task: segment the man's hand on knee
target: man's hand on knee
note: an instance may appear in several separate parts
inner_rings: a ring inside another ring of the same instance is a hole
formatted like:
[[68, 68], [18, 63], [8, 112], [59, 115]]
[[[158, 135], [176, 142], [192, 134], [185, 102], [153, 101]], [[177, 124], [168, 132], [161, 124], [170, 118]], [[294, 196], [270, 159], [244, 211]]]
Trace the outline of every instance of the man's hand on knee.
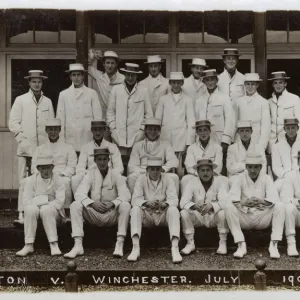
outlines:
[[93, 202], [90, 206], [96, 211], [100, 213], [104, 213], [107, 212], [107, 206], [101, 202]]

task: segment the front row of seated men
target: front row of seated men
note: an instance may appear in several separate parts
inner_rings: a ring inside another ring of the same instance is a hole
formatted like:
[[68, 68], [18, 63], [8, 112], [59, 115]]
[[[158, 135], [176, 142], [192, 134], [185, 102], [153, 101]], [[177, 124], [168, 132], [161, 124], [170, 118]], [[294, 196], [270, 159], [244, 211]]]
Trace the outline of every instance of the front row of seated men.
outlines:
[[[75, 194], [75, 200], [70, 207], [74, 247], [65, 257], [73, 258], [84, 253], [82, 245], [83, 231], [83, 221], [98, 226], [111, 226], [118, 223], [117, 241], [113, 256], [122, 257], [124, 241], [130, 219], [131, 234], [133, 247], [132, 252], [128, 257], [128, 261], [136, 261], [140, 255], [139, 241], [141, 236], [142, 227], [168, 226], [172, 245], [172, 257], [173, 263], [180, 263], [182, 259], [181, 254], [187, 255], [195, 250], [194, 239], [194, 227], [201, 226], [218, 228], [220, 238], [219, 247], [216, 253], [227, 254], [226, 238], [230, 230], [238, 247], [233, 257], [241, 258], [247, 253], [246, 245], [242, 229], [262, 229], [272, 226], [272, 232], [269, 250], [271, 259], [280, 257], [277, 247], [278, 241], [282, 241], [283, 229], [285, 224], [288, 243], [288, 256], [298, 256], [295, 241], [295, 226], [299, 225], [300, 218], [298, 197], [299, 191], [299, 171], [295, 172], [293, 179], [295, 183], [286, 179], [281, 184], [279, 197], [275, 184], [262, 168], [263, 160], [259, 152], [247, 153], [245, 161], [246, 170], [239, 174], [229, 190], [229, 180], [225, 177], [216, 175], [214, 171], [217, 166], [209, 159], [199, 159], [193, 167], [197, 172], [197, 176], [191, 179], [184, 190], [180, 203], [181, 212], [177, 209], [179, 201], [174, 182], [170, 176], [163, 171], [163, 161], [161, 157], [148, 157], [146, 171], [137, 178], [132, 197], [123, 176], [109, 167], [111, 154], [108, 148], [96, 148], [90, 156], [94, 158], [95, 166], [89, 169]], [[61, 255], [57, 240], [57, 226], [63, 214], [65, 198], [65, 185], [60, 175], [53, 173], [54, 166], [52, 157], [38, 157], [36, 165], [38, 172], [29, 178], [24, 190], [25, 246], [21, 251], [17, 252], [17, 256], [25, 256], [34, 251], [33, 245], [39, 216], [42, 220], [48, 240], [50, 244], [51, 255]], [[180, 235], [180, 215], [183, 232], [187, 241], [186, 245], [180, 254], [178, 246]]]

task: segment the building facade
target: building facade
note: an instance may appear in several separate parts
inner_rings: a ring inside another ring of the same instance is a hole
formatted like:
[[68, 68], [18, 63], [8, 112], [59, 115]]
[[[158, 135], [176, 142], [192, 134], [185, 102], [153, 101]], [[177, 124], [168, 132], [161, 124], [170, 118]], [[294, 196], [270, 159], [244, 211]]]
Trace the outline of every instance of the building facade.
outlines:
[[[222, 55], [224, 47], [238, 48], [241, 54], [238, 68], [241, 73], [258, 72], [264, 80], [261, 85], [259, 93], [269, 98], [271, 91], [266, 79], [271, 72], [285, 70], [291, 79], [288, 85], [288, 90], [299, 95], [300, 91], [298, 70], [300, 69], [300, 11], [275, 11], [263, 13], [222, 11], [192, 12], [149, 12], [95, 11], [87, 12], [55, 10], [8, 10], [1, 12], [0, 19], [0, 190], [18, 189], [16, 145], [13, 135], [8, 130], [9, 113], [14, 100], [17, 96], [28, 91], [28, 84], [24, 78], [30, 69], [40, 69], [50, 78], [44, 82], [43, 92], [52, 100], [56, 110], [59, 92], [70, 85], [69, 79], [64, 71], [68, 69], [68, 64], [77, 61], [87, 66], [87, 53], [89, 48], [117, 51], [122, 60], [121, 65], [128, 61], [138, 63], [145, 72], [140, 79], [145, 78], [147, 71], [144, 63], [147, 55], [158, 54], [165, 60], [163, 74], [168, 78], [170, 71], [183, 71], [185, 76], [189, 76], [189, 63], [194, 56], [206, 59], [209, 66], [221, 72], [223, 68]], [[88, 78], [87, 84], [92, 88], [95, 84], [92, 78]], [[97, 68], [101, 68], [100, 61]]]

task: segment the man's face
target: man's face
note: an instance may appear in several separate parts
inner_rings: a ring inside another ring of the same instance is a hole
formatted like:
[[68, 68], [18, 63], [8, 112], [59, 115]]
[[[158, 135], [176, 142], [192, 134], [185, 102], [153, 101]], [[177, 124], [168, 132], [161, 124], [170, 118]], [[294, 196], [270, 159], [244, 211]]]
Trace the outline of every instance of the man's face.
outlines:
[[125, 80], [127, 84], [131, 86], [131, 85], [135, 85], [135, 84], [137, 81], [138, 74], [134, 73], [125, 72]]
[[37, 166], [38, 171], [40, 172], [41, 176], [43, 179], [47, 179], [52, 177], [54, 165], [50, 164], [52, 165], [43, 165]]
[[250, 127], [246, 128], [239, 128], [238, 130], [238, 134], [239, 134], [242, 141], [244, 142], [248, 142], [250, 140], [253, 130], [252, 132], [252, 128], [248, 128]]
[[192, 65], [191, 68], [192, 73], [195, 79], [200, 79], [201, 76], [204, 69], [204, 66], [196, 65]]
[[48, 135], [48, 137], [50, 141], [54, 141], [58, 139], [59, 137], [59, 135], [61, 131], [61, 126], [46, 126], [46, 132]]
[[273, 90], [274, 88], [275, 93], [281, 94], [283, 92], [287, 85], [287, 83], [285, 79], [275, 79], [277, 80], [273, 80], [272, 84]]
[[169, 81], [171, 88], [172, 92], [175, 94], [176, 94], [180, 93], [184, 82], [183, 80], [171, 80]]
[[223, 59], [225, 66], [227, 70], [232, 70], [236, 69], [237, 64], [238, 62], [238, 58], [235, 56], [225, 56]]
[[148, 140], [153, 141], [157, 140], [159, 136], [161, 131], [161, 127], [157, 125], [146, 125], [145, 128], [145, 136], [146, 136]]
[[74, 71], [70, 72], [70, 76], [69, 74], [71, 80], [75, 87], [81, 87], [83, 85], [84, 79], [84, 72], [80, 71]]
[[112, 58], [105, 58], [103, 65], [105, 72], [106, 73], [109, 75], [112, 75], [116, 73], [117, 72], [117, 68], [118, 64], [116, 59]]
[[148, 65], [149, 73], [150, 73], [152, 77], [156, 78], [160, 73], [161, 69], [161, 64], [159, 63], [151, 63]]
[[105, 155], [96, 155], [94, 158], [94, 160], [99, 170], [106, 170], [108, 167], [109, 160], [109, 156], [104, 154]]
[[96, 141], [98, 141], [102, 139], [105, 133], [106, 129], [105, 125], [100, 127], [91, 127], [91, 131], [93, 135], [93, 139]]
[[295, 138], [299, 129], [299, 126], [297, 125], [286, 125], [285, 124], [284, 129], [286, 133], [289, 138]]
[[196, 127], [196, 132], [199, 137], [200, 141], [204, 141], [204, 142], [208, 140], [210, 138], [210, 134], [211, 132], [210, 127], [206, 126]]
[[147, 169], [150, 179], [155, 181], [159, 180], [159, 179], [161, 175], [162, 170], [161, 166], [148, 166]]
[[246, 167], [247, 170], [250, 178], [253, 179], [257, 179], [259, 175], [261, 168], [262, 170], [262, 165], [258, 164], [247, 164]]
[[200, 166], [198, 169], [198, 174], [201, 180], [205, 182], [208, 182], [213, 176], [213, 170], [212, 166]]
[[210, 76], [212, 77], [207, 77], [203, 78], [203, 82], [206, 86], [208, 90], [214, 90], [217, 86], [218, 81], [218, 77], [216, 76]]
[[29, 79], [29, 84], [30, 88], [33, 92], [37, 93], [41, 92], [43, 83], [43, 80], [40, 78], [33, 78]]
[[258, 82], [246, 82], [243, 84], [245, 85], [246, 93], [248, 96], [254, 95], [253, 94], [257, 91], [259, 84]]

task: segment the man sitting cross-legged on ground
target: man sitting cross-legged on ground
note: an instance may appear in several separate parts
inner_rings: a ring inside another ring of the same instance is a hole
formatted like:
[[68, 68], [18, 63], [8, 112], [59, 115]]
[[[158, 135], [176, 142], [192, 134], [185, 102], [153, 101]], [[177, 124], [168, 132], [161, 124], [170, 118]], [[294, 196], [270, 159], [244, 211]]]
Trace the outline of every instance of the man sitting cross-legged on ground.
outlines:
[[174, 182], [178, 196], [179, 190], [179, 179], [177, 175], [173, 173], [169, 173], [173, 168], [177, 168], [179, 163], [178, 159], [171, 145], [168, 141], [164, 141], [160, 139], [161, 127], [161, 120], [152, 118], [144, 120], [145, 130], [145, 140], [138, 142], [133, 146], [128, 165], [129, 175], [127, 181], [131, 195], [133, 192], [135, 183], [139, 174], [146, 173], [147, 161], [147, 157], [161, 157], [163, 161], [162, 171], [172, 178]]
[[65, 201], [65, 185], [63, 179], [58, 175], [53, 173], [54, 166], [52, 157], [37, 157], [37, 168], [39, 172], [29, 177], [25, 185], [23, 202], [24, 206], [24, 222], [25, 244], [22, 250], [18, 251], [15, 255], [20, 256], [26, 256], [34, 251], [33, 243], [34, 245], [39, 216], [41, 219], [50, 245], [51, 255], [53, 256], [62, 254], [58, 246], [57, 225], [61, 218], [61, 210], [63, 209]]
[[180, 201], [181, 213], [181, 220], [184, 234], [188, 243], [181, 251], [182, 254], [187, 255], [196, 250], [195, 249], [194, 238], [195, 227], [201, 227], [203, 226], [208, 228], [217, 227], [218, 229], [220, 240], [217, 252], [219, 254], [227, 254], [227, 248], [226, 241], [229, 230], [226, 223], [224, 211], [222, 209], [227, 197], [228, 187], [228, 178], [221, 176], [214, 176], [214, 170], [218, 166], [208, 159], [202, 159], [197, 161], [197, 163], [193, 168], [198, 172], [198, 176], [193, 178], [186, 187]]
[[228, 202], [224, 209], [227, 223], [234, 238], [234, 242], [238, 244], [238, 248], [234, 255], [237, 258], [241, 258], [247, 253], [245, 240], [241, 229], [253, 230], [260, 230], [272, 226], [271, 242], [269, 248], [270, 257], [275, 259], [280, 257], [277, 247], [278, 241], [282, 240], [283, 229], [285, 218], [285, 212], [283, 203], [279, 201], [279, 197], [275, 186], [272, 180], [262, 169], [263, 160], [259, 153], [247, 153], [246, 162], [246, 171], [239, 175], [233, 183], [228, 195]]
[[[109, 163], [109, 157], [111, 154], [107, 148], [94, 149], [93, 155], [96, 166], [90, 169], [81, 183], [75, 195], [75, 200], [70, 207], [72, 230], [72, 234], [75, 244], [72, 250], [63, 256], [67, 258], [75, 258], [76, 256], [84, 254], [82, 243], [82, 239], [84, 235], [83, 228], [83, 221], [99, 227], [106, 226], [112, 226], [118, 224], [117, 240], [115, 250], [113, 255], [119, 257], [123, 257], [123, 246], [128, 226], [130, 210], [130, 193], [127, 187], [125, 178], [117, 172], [108, 167]], [[91, 198], [87, 195], [91, 191]]]
[[124, 170], [120, 152], [118, 148], [115, 144], [108, 142], [104, 137], [106, 131], [107, 125], [105, 120], [92, 120], [91, 123], [91, 131], [93, 135], [93, 140], [83, 146], [81, 149], [76, 170], [76, 175], [72, 177], [72, 188], [74, 195], [88, 170], [96, 166], [94, 159], [92, 155], [95, 148], [108, 148], [111, 154], [111, 158], [109, 162], [109, 166], [115, 171], [122, 174]]
[[209, 159], [218, 166], [216, 168], [214, 171], [215, 174], [219, 175], [222, 169], [223, 165], [222, 159], [223, 161], [222, 147], [218, 144], [215, 141], [211, 136], [211, 126], [214, 126], [207, 120], [197, 120], [194, 127], [197, 135], [196, 142], [189, 147], [187, 151], [185, 162], [185, 166], [188, 174], [183, 177], [181, 181], [181, 191], [183, 195], [185, 188], [189, 182], [189, 181], [198, 176], [198, 172], [194, 169], [194, 165], [196, 165], [198, 160], [203, 159]]
[[180, 263], [182, 258], [179, 252], [178, 244], [180, 235], [180, 215], [177, 208], [178, 200], [174, 183], [172, 179], [162, 172], [163, 161], [162, 161], [161, 157], [148, 157], [147, 162], [147, 172], [139, 176], [136, 182], [132, 198], [131, 221], [131, 234], [133, 246], [132, 252], [127, 259], [129, 261], [136, 261], [140, 255], [140, 243], [139, 245], [142, 229], [142, 225], [146, 227], [161, 226], [168, 226], [172, 245], [172, 255], [173, 263]]

